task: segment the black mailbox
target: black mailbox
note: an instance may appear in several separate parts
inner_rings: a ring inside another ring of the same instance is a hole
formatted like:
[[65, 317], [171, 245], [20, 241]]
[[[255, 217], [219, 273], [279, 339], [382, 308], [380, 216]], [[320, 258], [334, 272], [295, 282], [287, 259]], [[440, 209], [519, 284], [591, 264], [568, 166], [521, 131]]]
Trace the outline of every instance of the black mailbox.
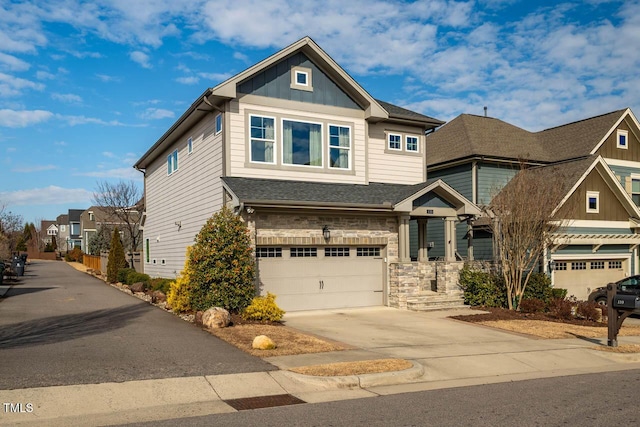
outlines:
[[613, 300], [613, 307], [623, 309], [628, 309], [632, 310], [640, 308], [640, 297], [633, 295], [615, 294]]

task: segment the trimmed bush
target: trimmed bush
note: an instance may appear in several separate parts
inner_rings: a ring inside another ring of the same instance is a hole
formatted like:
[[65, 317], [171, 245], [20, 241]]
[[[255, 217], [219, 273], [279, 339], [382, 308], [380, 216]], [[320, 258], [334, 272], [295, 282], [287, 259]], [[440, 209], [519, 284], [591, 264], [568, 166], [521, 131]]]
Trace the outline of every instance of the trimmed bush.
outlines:
[[565, 299], [567, 296], [567, 289], [559, 288], [553, 288], [551, 289], [552, 293], [552, 299], [557, 298], [561, 299]]
[[275, 302], [276, 296], [268, 292], [266, 296], [259, 296], [254, 298], [249, 306], [246, 307], [242, 313], [242, 317], [247, 320], [267, 321], [276, 322], [280, 321], [285, 313], [286, 312], [279, 308]]
[[65, 255], [65, 261], [70, 262], [83, 262], [83, 254], [81, 249], [77, 247], [75, 247], [70, 251], [68, 251]]
[[164, 278], [153, 278], [149, 280], [148, 284], [151, 290], [164, 292], [165, 295], [168, 294], [172, 280]]
[[551, 285], [551, 279], [546, 273], [532, 273], [526, 287], [523, 295], [523, 299], [535, 299], [542, 300], [546, 305], [553, 297], [553, 289]]
[[110, 283], [114, 283], [118, 280], [117, 274], [120, 269], [127, 268], [128, 264], [125, 258], [124, 248], [123, 248], [118, 229], [117, 226], [113, 231], [108, 258], [107, 267], [107, 281]]
[[471, 269], [465, 266], [460, 272], [460, 276], [459, 283], [464, 292], [465, 304], [473, 306], [498, 307], [506, 307], [506, 291], [503, 280], [495, 274], [488, 273]]
[[118, 270], [117, 275], [117, 281], [124, 284], [128, 284], [127, 282], [127, 278], [130, 273], [135, 272], [135, 270], [130, 268], [122, 268]]
[[249, 235], [249, 231], [241, 218], [233, 213], [228, 207], [225, 206], [208, 220], [197, 235], [188, 260], [188, 286], [190, 293], [190, 306], [194, 311], [205, 310], [211, 307], [221, 307], [233, 312], [239, 313], [250, 304], [256, 293], [255, 282], [256, 270]]
[[602, 316], [601, 306], [593, 301], [582, 301], [577, 304], [576, 312], [578, 316], [591, 321], [597, 321], [601, 320]]
[[539, 313], [544, 312], [546, 307], [546, 303], [542, 300], [537, 298], [527, 298], [529, 299], [524, 299], [520, 302], [519, 309], [521, 312], [528, 313]]
[[554, 298], [549, 303], [548, 308], [550, 313], [556, 317], [560, 319], [573, 319], [572, 308], [574, 304], [570, 299], [566, 299]]
[[127, 274], [126, 279], [126, 283], [127, 285], [131, 285], [138, 282], [142, 282], [146, 285], [144, 286], [147, 287], [151, 279], [149, 275], [142, 273], [137, 272], [132, 270]]

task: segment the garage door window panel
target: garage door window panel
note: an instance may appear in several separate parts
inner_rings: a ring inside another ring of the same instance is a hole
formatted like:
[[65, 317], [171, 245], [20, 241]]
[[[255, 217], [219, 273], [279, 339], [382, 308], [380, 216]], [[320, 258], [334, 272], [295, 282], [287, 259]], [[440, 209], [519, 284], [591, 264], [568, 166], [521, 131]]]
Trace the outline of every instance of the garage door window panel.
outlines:
[[358, 247], [357, 250], [357, 257], [379, 257], [380, 255], [380, 248], [372, 247]]
[[555, 265], [555, 270], [560, 271], [566, 271], [567, 269], [567, 262], [556, 262]]
[[609, 269], [621, 269], [622, 267], [622, 261], [609, 261], [608, 264]]
[[347, 247], [332, 247], [330, 248], [325, 248], [325, 257], [349, 257], [350, 255], [350, 249]]
[[317, 248], [307, 247], [299, 247], [295, 248], [290, 248], [290, 257], [293, 258], [300, 258], [317, 257]]
[[256, 257], [259, 258], [281, 258], [282, 256], [282, 248], [272, 247], [262, 247], [256, 249]]
[[590, 262], [590, 268], [595, 270], [604, 269], [605, 267], [605, 262], [603, 261], [594, 261]]
[[583, 262], [572, 262], [571, 265], [571, 269], [574, 270], [586, 270], [586, 262], [582, 261]]

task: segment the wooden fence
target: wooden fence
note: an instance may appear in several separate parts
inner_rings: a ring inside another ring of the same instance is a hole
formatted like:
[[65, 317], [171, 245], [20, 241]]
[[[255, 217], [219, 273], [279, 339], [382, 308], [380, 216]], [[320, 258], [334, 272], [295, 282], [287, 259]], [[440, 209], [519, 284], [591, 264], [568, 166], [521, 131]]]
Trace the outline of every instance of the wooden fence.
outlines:
[[83, 263], [85, 266], [94, 270], [101, 271], [101, 257], [99, 256], [90, 255], [86, 254], [83, 254]]

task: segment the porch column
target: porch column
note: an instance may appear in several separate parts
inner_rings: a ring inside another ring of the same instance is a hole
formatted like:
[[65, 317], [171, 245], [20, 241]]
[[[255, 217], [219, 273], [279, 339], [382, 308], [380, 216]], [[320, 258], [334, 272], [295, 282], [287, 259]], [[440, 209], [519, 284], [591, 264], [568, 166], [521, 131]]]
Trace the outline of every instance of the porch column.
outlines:
[[410, 262], [410, 249], [409, 242], [410, 236], [409, 229], [409, 225], [410, 215], [403, 215], [399, 217], [399, 231], [398, 240], [399, 262]]
[[473, 230], [472, 221], [469, 217], [469, 219], [467, 219], [467, 228], [468, 246], [467, 251], [468, 249], [468, 258], [469, 262], [474, 260], [473, 245]]
[[417, 219], [418, 229], [418, 242], [419, 246], [418, 257], [418, 261], [428, 261], [427, 237], [426, 230], [427, 219]]
[[455, 223], [457, 218], [453, 217], [445, 217], [445, 261], [451, 262], [456, 260], [455, 254], [456, 248], [456, 236]]

